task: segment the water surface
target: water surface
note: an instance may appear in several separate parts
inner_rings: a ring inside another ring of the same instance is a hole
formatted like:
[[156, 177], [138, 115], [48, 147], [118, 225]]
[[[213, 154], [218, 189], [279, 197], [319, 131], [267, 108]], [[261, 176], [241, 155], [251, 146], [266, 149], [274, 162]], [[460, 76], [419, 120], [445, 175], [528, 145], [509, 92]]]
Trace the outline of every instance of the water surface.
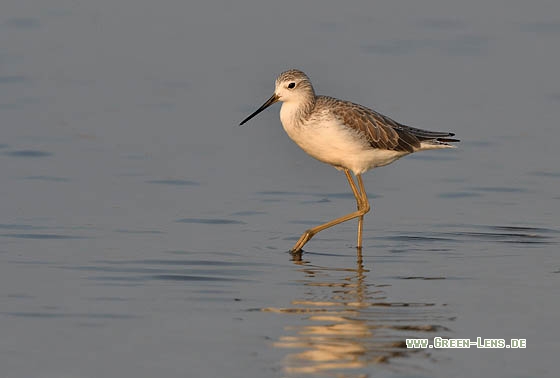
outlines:
[[[53, 0], [4, 3], [0, 15], [0, 116], [3, 124], [0, 145], [0, 366], [5, 377], [222, 377], [472, 377], [556, 377], [559, 259], [560, 170], [557, 163], [560, 37], [559, 4], [543, 1], [503, 5], [499, 0], [450, 3], [442, 1], [301, 3], [130, 1], [75, 2]], [[271, 95], [276, 74], [292, 66], [309, 74], [318, 92], [360, 102], [411, 126], [454, 131], [462, 141], [458, 149], [420, 153], [364, 175], [373, 208], [365, 221], [363, 251], [355, 251], [356, 224], [351, 221], [316, 235], [300, 256], [287, 253], [305, 229], [355, 210], [355, 202], [343, 174], [306, 156], [282, 131], [276, 105], [241, 128], [238, 123]], [[525, 338], [527, 349], [406, 349], [406, 338]]]

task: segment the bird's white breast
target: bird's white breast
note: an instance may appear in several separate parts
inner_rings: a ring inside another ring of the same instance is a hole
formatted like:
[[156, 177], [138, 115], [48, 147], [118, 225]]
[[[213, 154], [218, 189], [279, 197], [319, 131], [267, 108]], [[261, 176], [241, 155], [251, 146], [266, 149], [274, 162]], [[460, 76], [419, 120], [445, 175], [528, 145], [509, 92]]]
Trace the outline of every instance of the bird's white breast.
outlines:
[[347, 168], [356, 173], [360, 174], [372, 168], [388, 164], [407, 153], [400, 151], [392, 151], [373, 149], [365, 136], [361, 133], [344, 125], [326, 109], [316, 112], [308, 119], [298, 121], [298, 107], [288, 102], [283, 104], [280, 113], [281, 121], [286, 132], [291, 139], [308, 154], [318, 160], [339, 168]]

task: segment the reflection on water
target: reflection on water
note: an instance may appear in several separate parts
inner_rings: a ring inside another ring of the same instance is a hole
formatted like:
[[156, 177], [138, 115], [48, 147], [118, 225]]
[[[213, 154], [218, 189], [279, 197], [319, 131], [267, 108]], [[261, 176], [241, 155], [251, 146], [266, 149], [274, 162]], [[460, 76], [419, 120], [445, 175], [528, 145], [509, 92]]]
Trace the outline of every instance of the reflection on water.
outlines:
[[450, 320], [441, 306], [431, 303], [413, 303], [391, 302], [384, 290], [391, 285], [377, 284], [369, 281], [367, 275], [370, 270], [364, 269], [361, 252], [358, 251], [356, 266], [349, 268], [336, 268], [315, 266], [301, 258], [301, 254], [294, 257], [294, 263], [300, 266], [300, 270], [305, 277], [302, 281], [304, 289], [301, 297], [293, 300], [290, 308], [264, 308], [263, 311], [292, 316], [293, 324], [285, 328], [286, 334], [280, 337], [273, 345], [278, 348], [293, 350], [284, 360], [284, 371], [290, 375], [310, 374], [343, 377], [366, 377], [371, 373], [372, 365], [382, 365], [397, 369], [405, 369], [411, 363], [408, 359], [406, 365], [399, 358], [408, 357], [429, 358], [430, 354], [424, 350], [406, 348], [406, 338], [432, 338], [437, 330], [437, 336], [444, 336], [449, 330], [440, 324]]

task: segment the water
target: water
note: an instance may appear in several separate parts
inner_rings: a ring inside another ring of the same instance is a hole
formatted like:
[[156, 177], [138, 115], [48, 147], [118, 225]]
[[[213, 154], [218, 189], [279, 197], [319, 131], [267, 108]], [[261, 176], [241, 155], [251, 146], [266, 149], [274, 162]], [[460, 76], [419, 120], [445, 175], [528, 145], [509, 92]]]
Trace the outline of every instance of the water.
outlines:
[[[0, 14], [0, 175], [0, 364], [3, 377], [184, 377], [213, 376], [246, 377], [336, 377], [556, 376], [559, 259], [560, 171], [556, 160], [560, 90], [557, 72], [560, 44], [559, 4], [545, 1], [525, 2], [476, 1], [453, 4], [444, 1], [325, 3], [321, 6], [295, 2], [263, 4], [257, 2], [91, 1], [4, 1]], [[242, 128], [236, 124], [271, 95], [276, 74], [292, 66], [308, 73], [318, 93], [356, 101], [413, 126], [454, 131], [462, 141], [458, 150], [428, 152], [411, 156], [363, 176], [373, 207], [364, 224], [364, 249], [360, 256], [353, 247], [357, 224], [349, 222], [318, 234], [299, 257], [286, 253], [304, 229], [349, 212], [356, 207], [343, 174], [306, 156], [283, 133], [275, 106]], [[406, 349], [406, 338], [525, 338], [527, 349]]]

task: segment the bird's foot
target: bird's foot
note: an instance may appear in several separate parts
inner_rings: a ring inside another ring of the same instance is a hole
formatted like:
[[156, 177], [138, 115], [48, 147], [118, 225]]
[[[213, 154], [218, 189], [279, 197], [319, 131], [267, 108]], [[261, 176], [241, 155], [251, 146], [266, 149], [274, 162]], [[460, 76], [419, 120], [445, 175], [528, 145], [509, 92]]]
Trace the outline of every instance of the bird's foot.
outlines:
[[304, 245], [313, 237], [315, 233], [310, 229], [305, 231], [299, 239], [291, 250], [292, 253], [296, 253], [301, 252]]

